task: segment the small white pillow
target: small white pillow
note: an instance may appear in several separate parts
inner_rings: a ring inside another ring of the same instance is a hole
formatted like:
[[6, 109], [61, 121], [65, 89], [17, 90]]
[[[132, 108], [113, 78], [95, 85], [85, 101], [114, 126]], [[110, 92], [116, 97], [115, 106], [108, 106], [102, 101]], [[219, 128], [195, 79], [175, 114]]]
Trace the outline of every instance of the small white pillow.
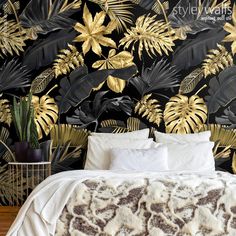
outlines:
[[188, 142], [186, 143], [197, 142], [203, 142], [208, 141], [210, 140], [211, 132], [212, 131], [206, 131], [197, 133], [187, 134], [177, 134], [173, 133], [169, 134], [170, 133], [163, 133], [155, 131], [154, 130], [154, 134], [156, 142], [161, 143], [183, 143]]
[[160, 145], [160, 146], [156, 148], [146, 149], [111, 149], [110, 151], [111, 161], [110, 170], [121, 170], [142, 171], [156, 171], [154, 172], [163, 171], [168, 171], [167, 156], [168, 156], [167, 147], [163, 145]]
[[212, 150], [214, 146], [214, 142], [200, 142], [198, 143], [172, 143], [164, 144], [167, 146], [168, 150], [168, 166], [170, 171], [206, 171], [210, 172], [215, 171], [215, 163], [213, 154]]
[[157, 146], [156, 145], [156, 143], [152, 140], [154, 139], [142, 139], [142, 140], [131, 138], [127, 138], [123, 139], [119, 138], [107, 138], [96, 136], [89, 136], [88, 139], [88, 146], [85, 167], [86, 170], [105, 170], [109, 169], [110, 163], [110, 152], [109, 154], [110, 149], [115, 148], [128, 148], [126, 147], [137, 149], [145, 149], [153, 147]]
[[148, 139], [149, 135], [149, 128], [145, 129], [144, 129], [131, 132], [123, 133], [94, 133], [96, 132], [91, 133], [91, 136], [95, 136], [112, 138], [127, 138], [144, 139]]

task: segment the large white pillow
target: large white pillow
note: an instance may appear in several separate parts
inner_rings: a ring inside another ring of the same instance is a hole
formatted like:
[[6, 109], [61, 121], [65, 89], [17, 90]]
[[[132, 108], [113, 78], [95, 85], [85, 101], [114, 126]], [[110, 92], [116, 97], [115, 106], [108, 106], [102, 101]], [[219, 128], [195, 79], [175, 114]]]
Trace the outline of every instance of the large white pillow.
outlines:
[[214, 142], [211, 142], [207, 141], [209, 142], [187, 143], [172, 143], [164, 144], [167, 146], [168, 150], [168, 164], [169, 170], [174, 171], [207, 171], [212, 172], [210, 171], [215, 171], [215, 163], [212, 150], [214, 146]]
[[142, 140], [131, 138], [123, 138], [125, 139], [117, 138], [111, 138], [105, 137], [107, 138], [96, 136], [89, 136], [88, 139], [88, 145], [86, 161], [85, 165], [85, 169], [90, 170], [105, 170], [109, 169], [110, 163], [110, 152], [109, 154], [110, 149], [115, 148], [123, 148], [144, 149], [150, 148], [156, 146], [156, 143], [152, 140], [154, 139], [142, 139]]
[[110, 170], [118, 170], [151, 171], [167, 171], [168, 169], [167, 157], [168, 157], [167, 147], [163, 145], [160, 145], [160, 146], [156, 148], [144, 149], [118, 149], [120, 148], [111, 149], [110, 152], [111, 161]]
[[149, 135], [149, 128], [145, 129], [144, 129], [131, 132], [123, 133], [94, 133], [96, 132], [91, 133], [91, 136], [108, 137], [109, 138], [127, 138], [144, 139], [148, 139]]
[[170, 133], [172, 134], [167, 133], [163, 133], [155, 131], [154, 130], [154, 134], [156, 142], [161, 143], [182, 143], [189, 142], [187, 143], [196, 142], [200, 142], [209, 141], [210, 139], [211, 133], [210, 131], [206, 131], [197, 133], [187, 134], [178, 134]]

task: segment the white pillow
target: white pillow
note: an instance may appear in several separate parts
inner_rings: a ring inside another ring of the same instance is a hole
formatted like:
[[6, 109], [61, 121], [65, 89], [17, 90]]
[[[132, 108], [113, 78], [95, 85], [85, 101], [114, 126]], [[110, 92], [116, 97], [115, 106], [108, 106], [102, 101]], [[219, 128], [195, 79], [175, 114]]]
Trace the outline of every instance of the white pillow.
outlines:
[[148, 139], [149, 135], [149, 128], [145, 129], [144, 129], [131, 132], [123, 133], [94, 133], [96, 132], [91, 133], [91, 136], [108, 137], [111, 138], [127, 138], [144, 139]]
[[90, 170], [105, 170], [109, 169], [110, 163], [110, 152], [109, 154], [110, 149], [115, 148], [128, 148], [126, 147], [137, 149], [145, 149], [153, 147], [157, 146], [156, 145], [156, 143], [152, 140], [154, 139], [142, 139], [142, 140], [131, 138], [127, 138], [123, 139], [119, 138], [107, 138], [95, 136], [89, 136], [88, 139], [88, 145], [86, 161], [85, 165], [85, 169]]
[[172, 134], [167, 133], [163, 133], [155, 131], [154, 130], [154, 134], [156, 142], [161, 143], [183, 143], [188, 142], [186, 143], [195, 142], [203, 142], [208, 141], [210, 140], [211, 132], [212, 131], [206, 131], [198, 133], [186, 134], [178, 134], [170, 133]]
[[156, 148], [144, 149], [111, 149], [110, 152], [111, 161], [110, 170], [123, 170], [148, 171], [168, 171], [167, 156], [168, 156], [167, 147], [163, 145], [160, 145], [160, 146]]
[[210, 172], [215, 171], [215, 163], [213, 154], [212, 150], [214, 146], [214, 142], [210, 142], [208, 141], [209, 142], [187, 143], [172, 143], [164, 144], [167, 146], [168, 150], [168, 164], [169, 170], [174, 171], [208, 171]]

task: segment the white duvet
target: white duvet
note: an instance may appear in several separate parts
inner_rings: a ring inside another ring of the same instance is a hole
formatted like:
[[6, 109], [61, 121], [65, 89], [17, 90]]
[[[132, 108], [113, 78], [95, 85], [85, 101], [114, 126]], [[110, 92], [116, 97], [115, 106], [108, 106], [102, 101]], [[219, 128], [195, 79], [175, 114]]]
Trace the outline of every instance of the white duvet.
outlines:
[[[167, 178], [184, 181], [193, 181], [188, 184], [193, 184], [200, 183], [207, 178], [214, 180], [217, 186], [217, 171], [210, 174], [198, 173], [177, 173], [165, 172], [161, 173], [147, 172], [132, 172], [132, 173], [113, 171], [92, 171], [78, 170], [74, 171], [64, 172], [51, 176], [41, 183], [31, 194], [20, 210], [18, 215], [6, 236], [49, 236], [55, 234], [57, 222], [62, 212], [64, 207], [67, 203], [78, 185], [85, 180], [94, 179], [109, 179], [109, 181], [116, 180], [133, 180], [145, 178], [152, 179], [161, 179], [166, 180]], [[230, 199], [236, 203], [236, 176], [226, 173], [221, 173], [227, 184], [230, 181], [227, 191], [235, 191], [235, 195]]]

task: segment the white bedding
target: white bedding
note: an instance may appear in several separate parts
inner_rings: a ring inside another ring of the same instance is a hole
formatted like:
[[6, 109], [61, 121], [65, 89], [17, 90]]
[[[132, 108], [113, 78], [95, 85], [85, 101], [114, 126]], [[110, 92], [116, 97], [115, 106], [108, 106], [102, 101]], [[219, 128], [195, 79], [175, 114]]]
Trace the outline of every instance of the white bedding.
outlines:
[[[132, 173], [113, 171], [93, 171], [79, 170], [75, 171], [63, 172], [52, 176], [48, 178], [37, 187], [31, 194], [21, 209], [16, 219], [7, 234], [7, 236], [47, 236], [54, 235], [57, 222], [61, 214], [64, 207], [77, 186], [83, 181], [90, 179], [100, 179], [100, 178], [112, 180], [119, 179], [128, 180], [132, 179], [134, 180], [139, 178], [160, 179], [164, 179], [168, 178], [178, 180], [189, 181], [189, 179], [196, 179], [195, 182], [203, 181], [206, 177], [210, 177], [213, 179], [217, 179], [217, 172], [212, 172], [211, 174], [205, 173], [178, 173], [164, 172], [160, 173], [146, 172], [132, 172]], [[236, 202], [236, 177], [228, 173], [221, 173], [226, 182], [231, 182], [226, 191], [232, 191], [232, 199], [231, 200]]]

